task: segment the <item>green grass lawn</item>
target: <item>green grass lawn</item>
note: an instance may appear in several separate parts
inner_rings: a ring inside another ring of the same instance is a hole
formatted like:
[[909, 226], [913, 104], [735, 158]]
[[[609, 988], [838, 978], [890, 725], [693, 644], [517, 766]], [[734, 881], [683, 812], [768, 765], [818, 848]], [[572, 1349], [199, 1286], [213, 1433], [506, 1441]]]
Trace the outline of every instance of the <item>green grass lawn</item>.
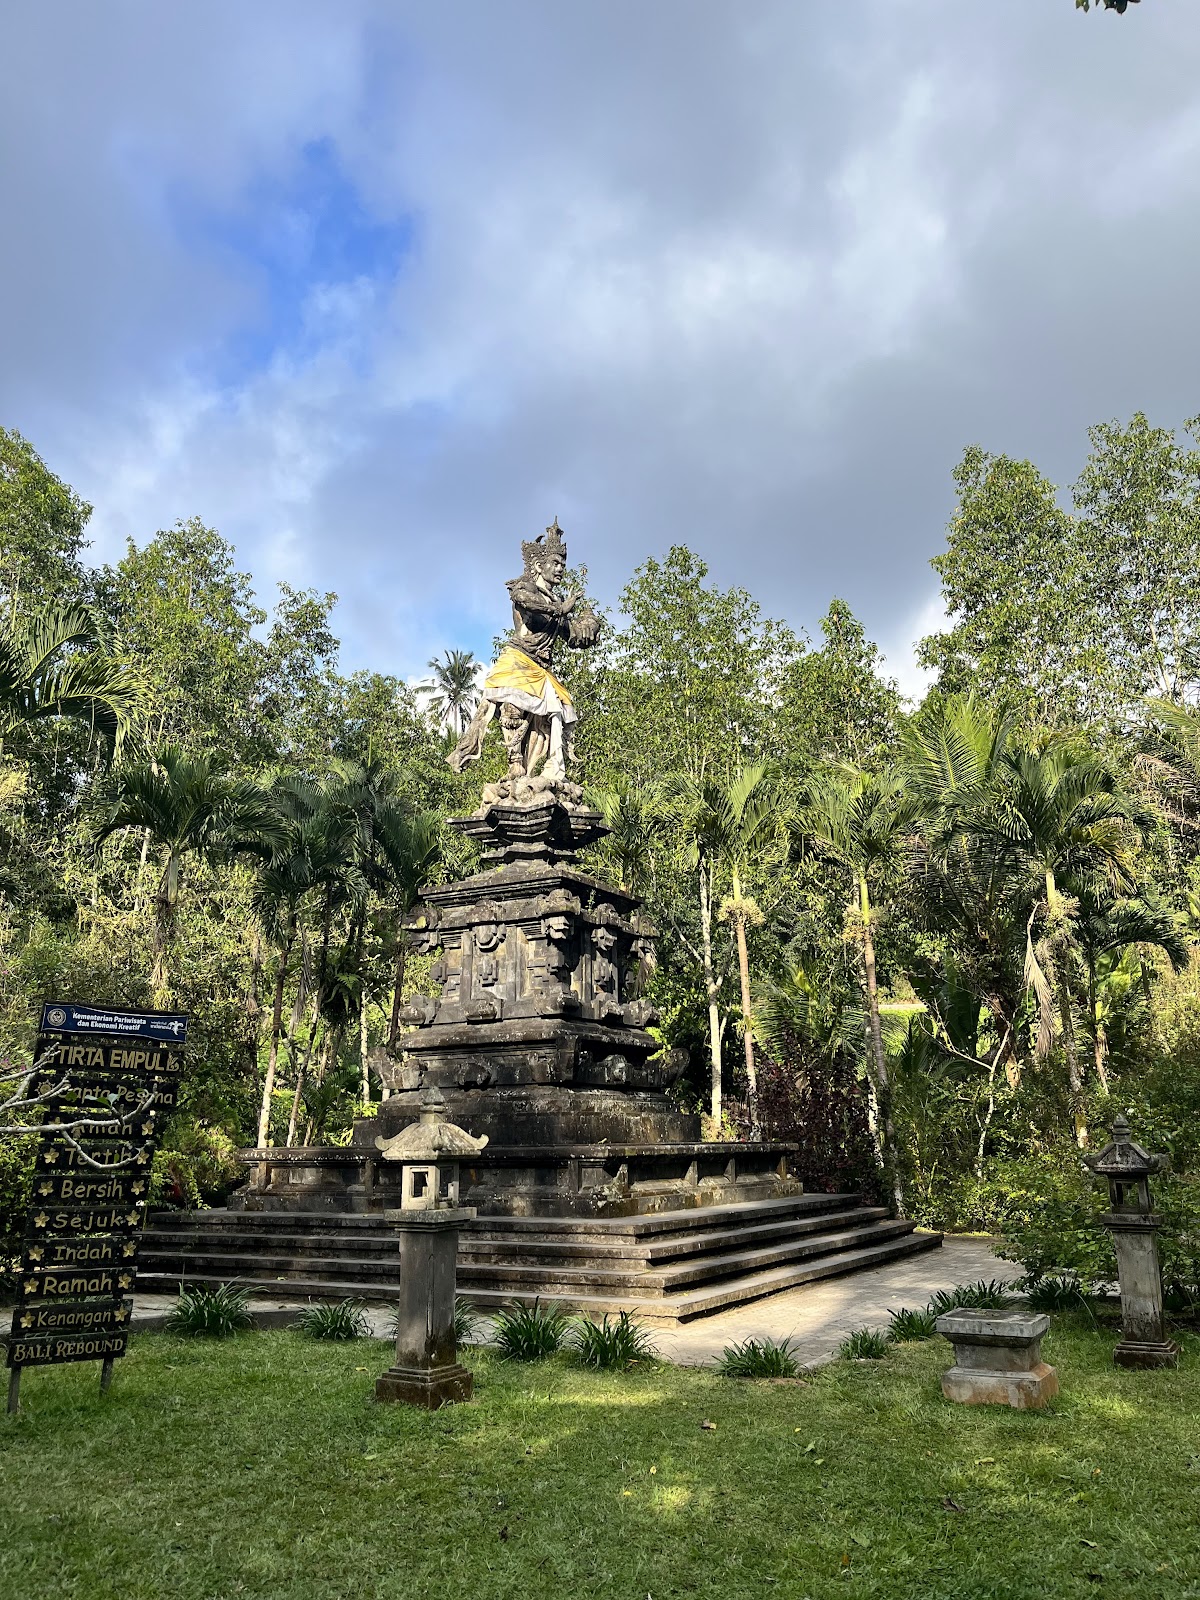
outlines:
[[220, 1343], [136, 1335], [106, 1398], [98, 1395], [98, 1365], [27, 1371], [20, 1417], [0, 1428], [0, 1594], [13, 1599], [223, 1600], [227, 1597], [498, 1600], [502, 1597], [739, 1597], [910, 1596], [928, 1600], [1047, 1600], [1097, 1594], [1152, 1600], [1200, 1595], [1200, 1339], [1189, 1336], [1178, 1372], [1130, 1374], [1111, 1367], [1112, 1336], [1062, 1324], [1045, 1343], [1064, 1385], [1060, 1399], [1041, 1415], [950, 1405], [939, 1394], [938, 1373], [950, 1353], [942, 1340], [897, 1348], [885, 1362], [833, 1364], [802, 1386], [771, 1386], [663, 1366], [619, 1377], [576, 1370], [563, 1359], [524, 1368], [475, 1352], [476, 1402], [430, 1414], [372, 1403], [372, 1380], [390, 1359], [383, 1343], [315, 1344], [288, 1332], [248, 1334]]

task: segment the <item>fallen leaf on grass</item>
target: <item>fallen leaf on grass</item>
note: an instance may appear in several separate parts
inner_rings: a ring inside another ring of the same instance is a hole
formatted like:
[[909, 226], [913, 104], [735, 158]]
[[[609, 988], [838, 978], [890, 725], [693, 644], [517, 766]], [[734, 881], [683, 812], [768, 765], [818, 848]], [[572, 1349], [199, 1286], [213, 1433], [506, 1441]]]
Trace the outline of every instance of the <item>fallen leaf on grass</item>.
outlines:
[[652, 1466], [648, 1469], [650, 1475], [655, 1475], [657, 1472], [657, 1466]]
[[1090, 1549], [1095, 1549], [1099, 1547], [1095, 1542], [1090, 1540], [1081, 1538], [1079, 1542], [1083, 1546]]
[[959, 1504], [950, 1496], [944, 1496], [941, 1501], [942, 1509], [955, 1512], [963, 1512], [964, 1508]]
[[983, 1458], [977, 1458], [974, 1464], [976, 1465], [995, 1464], [995, 1458], [991, 1457], [985, 1457]]
[[701, 1431], [717, 1431], [717, 1424], [707, 1419], [701, 1421], [700, 1426]]

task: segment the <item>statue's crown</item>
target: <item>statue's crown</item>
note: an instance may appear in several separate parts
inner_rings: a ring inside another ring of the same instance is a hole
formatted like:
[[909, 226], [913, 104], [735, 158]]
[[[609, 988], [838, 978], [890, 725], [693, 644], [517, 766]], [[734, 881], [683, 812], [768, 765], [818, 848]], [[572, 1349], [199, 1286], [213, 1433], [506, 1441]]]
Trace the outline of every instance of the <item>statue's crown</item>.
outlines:
[[556, 554], [566, 559], [566, 544], [556, 516], [554, 522], [546, 528], [545, 533], [532, 541], [523, 541], [522, 546], [522, 553], [526, 569], [530, 569], [547, 555]]

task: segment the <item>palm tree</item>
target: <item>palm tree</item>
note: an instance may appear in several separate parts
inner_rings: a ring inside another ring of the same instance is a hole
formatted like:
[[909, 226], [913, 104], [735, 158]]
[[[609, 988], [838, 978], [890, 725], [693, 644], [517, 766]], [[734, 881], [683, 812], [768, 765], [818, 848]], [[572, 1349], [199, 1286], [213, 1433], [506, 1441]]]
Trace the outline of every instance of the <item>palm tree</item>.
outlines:
[[155, 902], [151, 984], [157, 1001], [166, 1000], [168, 957], [174, 934], [184, 862], [193, 855], [211, 863], [246, 854], [268, 859], [282, 842], [283, 830], [279, 816], [263, 790], [256, 784], [223, 776], [210, 756], [190, 756], [177, 746], [165, 746], [155, 758], [129, 764], [116, 771], [102, 797], [94, 834], [97, 845], [123, 829], [140, 829], [161, 854], [162, 866]]
[[[284, 834], [273, 855], [258, 871], [255, 892], [255, 908], [278, 953], [274, 985], [271, 1044], [259, 1115], [258, 1140], [260, 1148], [269, 1141], [270, 1111], [283, 1032], [282, 1017], [287, 971], [298, 934], [304, 939], [300, 917], [303, 904], [316, 895], [322, 898], [321, 924], [324, 931], [339, 903], [357, 902], [362, 891], [355, 859], [356, 822], [352, 814], [333, 799], [328, 787], [295, 774], [278, 777], [267, 792], [279, 816]], [[294, 1012], [297, 1022], [305, 1001], [310, 974], [304, 961]], [[329, 940], [323, 938], [322, 969], [314, 981], [314, 988], [322, 984]]]
[[470, 651], [446, 650], [443, 658], [433, 657], [428, 663], [433, 675], [423, 686], [431, 691], [430, 708], [439, 721], [449, 726], [456, 736], [460, 736], [474, 712], [476, 700], [476, 685], [479, 664]]
[[909, 727], [906, 740], [912, 781], [931, 817], [930, 838], [944, 870], [963, 860], [1012, 907], [1026, 907], [1022, 986], [1035, 1000], [1039, 1020], [1034, 1056], [1044, 1060], [1056, 1037], [1062, 1037], [1078, 1143], [1086, 1143], [1082, 1082], [1070, 995], [1070, 958], [1076, 947], [1080, 894], [1102, 904], [1131, 891], [1140, 812], [1107, 766], [1091, 750], [1061, 738], [1042, 745], [1016, 745], [1008, 712], [988, 713], [971, 701], [952, 697], [933, 724]]
[[1149, 945], [1162, 949], [1175, 969], [1188, 964], [1188, 945], [1170, 912], [1139, 899], [1100, 901], [1091, 896], [1081, 894], [1075, 924], [1075, 938], [1085, 969], [1094, 1072], [1104, 1094], [1109, 1092], [1107, 1066], [1108, 1040], [1102, 1016], [1101, 985], [1132, 948]]
[[587, 789], [587, 799], [600, 813], [609, 832], [601, 848], [615, 864], [621, 886], [635, 892], [643, 888], [652, 869], [652, 847], [661, 822], [661, 808], [654, 793], [631, 783], [620, 782], [610, 789]]
[[405, 919], [417, 903], [421, 889], [440, 863], [443, 845], [443, 822], [440, 814], [430, 811], [409, 813], [393, 808], [380, 818], [378, 841], [383, 883], [382, 891], [395, 907], [398, 914], [392, 1006], [387, 1047], [394, 1050], [399, 1034], [399, 1017], [409, 947]]
[[753, 1010], [749, 969], [747, 928], [763, 919], [756, 901], [745, 893], [744, 883], [751, 866], [761, 865], [775, 852], [783, 837], [783, 819], [769, 763], [758, 763], [741, 769], [726, 782], [703, 776], [678, 777], [664, 785], [665, 808], [682, 827], [688, 846], [688, 866], [697, 875], [701, 945], [700, 955], [708, 1005], [710, 1049], [710, 1114], [714, 1127], [719, 1130], [722, 1107], [722, 1059], [719, 999], [722, 980], [715, 971], [712, 931], [718, 873], [728, 870], [732, 892], [718, 908], [734, 929], [740, 979], [749, 1118], [752, 1138], [761, 1136], [752, 1022]]
[[806, 787], [794, 824], [800, 844], [844, 869], [850, 876], [860, 927], [868, 1025], [868, 1076], [872, 1129], [883, 1169], [889, 1177], [898, 1211], [903, 1209], [903, 1195], [898, 1168], [888, 1069], [880, 1018], [874, 928], [877, 914], [872, 907], [872, 883], [898, 861], [902, 846], [911, 833], [920, 807], [916, 795], [909, 791], [899, 769], [870, 773], [848, 766], [827, 766], [814, 774]]
[[107, 629], [98, 614], [85, 606], [47, 605], [29, 615], [0, 617], [0, 744], [20, 724], [55, 717], [68, 717], [85, 723], [108, 742], [115, 755], [147, 701], [147, 683], [132, 665], [113, 654]]

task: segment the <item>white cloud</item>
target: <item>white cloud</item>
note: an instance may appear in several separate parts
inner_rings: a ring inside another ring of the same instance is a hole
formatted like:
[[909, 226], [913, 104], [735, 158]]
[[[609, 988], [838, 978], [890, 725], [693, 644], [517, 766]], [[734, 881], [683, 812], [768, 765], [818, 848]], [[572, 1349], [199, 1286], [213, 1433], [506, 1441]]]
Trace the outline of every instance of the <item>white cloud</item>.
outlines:
[[[338, 590], [349, 659], [409, 675], [445, 646], [482, 649], [506, 619], [501, 580], [514, 572], [519, 541], [557, 512], [608, 602], [641, 558], [679, 540], [699, 548], [722, 583], [743, 582], [774, 612], [811, 627], [836, 591], [888, 645], [905, 688], [918, 687], [907, 640], [928, 631], [929, 558], [941, 545], [953, 461], [969, 439], [1036, 456], [1054, 476], [1075, 470], [1087, 422], [1142, 405], [1169, 423], [1192, 411], [1200, 332], [1191, 310], [1200, 182], [1194, 85], [1200, 66], [1200, 12], [1168, 0], [1125, 17], [1081, 17], [1063, 0], [965, 8], [955, 0], [844, 0], [834, 8], [711, 0], [589, 0], [551, 10], [536, 0], [447, 0], [442, 6], [215, 1], [196, 13], [132, 0], [103, 13], [79, 3], [20, 15], [0, 70], [0, 199], [21, 224], [0, 266], [2, 304], [21, 309], [0, 328], [0, 420], [19, 427], [94, 504], [101, 553], [195, 513], [229, 534], [265, 592], [278, 577]], [[316, 140], [329, 140], [364, 205], [385, 224], [412, 219], [413, 248], [395, 279], [311, 283], [292, 341], [230, 377], [228, 343], [262, 301], [262, 264], [181, 232], [180, 197], [232, 216]]]

